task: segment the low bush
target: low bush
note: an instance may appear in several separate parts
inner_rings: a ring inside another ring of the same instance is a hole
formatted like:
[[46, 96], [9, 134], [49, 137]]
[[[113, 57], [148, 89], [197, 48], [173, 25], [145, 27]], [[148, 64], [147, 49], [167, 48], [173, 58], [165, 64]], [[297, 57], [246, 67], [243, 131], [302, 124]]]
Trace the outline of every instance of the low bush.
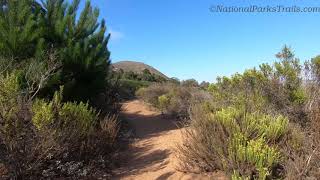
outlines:
[[163, 83], [161, 84], [154, 84], [144, 88], [139, 89], [136, 94], [139, 97], [148, 103], [162, 111], [164, 113], [178, 117], [184, 119], [190, 117], [188, 112], [192, 104], [196, 104], [200, 102], [207, 101], [211, 100], [211, 95], [197, 87], [189, 87], [181, 86], [176, 84], [168, 83]]
[[100, 158], [109, 158], [112, 149], [119, 130], [118, 122], [116, 116], [107, 116], [101, 120], [98, 112], [86, 103], [81, 103], [62, 102], [62, 90], [56, 93], [51, 101], [41, 99], [37, 99], [33, 102], [26, 98], [20, 86], [19, 73], [12, 72], [5, 75], [0, 75], [0, 125], [1, 161], [9, 172], [8, 176], [12, 178], [27, 178], [77, 176], [80, 174], [66, 174], [60, 171], [58, 162], [61, 163], [76, 162], [88, 164], [95, 162]]
[[119, 96], [119, 98], [123, 100], [130, 99], [134, 98], [137, 90], [141, 88], [146, 87], [150, 85], [150, 82], [145, 81], [129, 80], [125, 79], [121, 79], [117, 81], [117, 93]]
[[163, 95], [167, 94], [170, 90], [171, 89], [173, 89], [174, 85], [170, 84], [152, 84], [152, 85], [138, 89], [138, 90], [136, 93], [137, 96], [146, 102], [151, 104], [152, 105], [157, 106], [158, 102], [158, 98]]
[[[295, 149], [291, 139], [298, 139], [294, 136], [293, 130], [289, 125], [288, 119], [280, 115], [271, 116], [258, 112], [248, 112], [244, 109], [240, 109], [232, 107], [224, 108], [214, 112], [208, 111], [204, 105], [199, 105], [192, 108], [190, 127], [186, 129], [184, 134], [185, 138], [183, 145], [179, 147], [181, 153], [182, 167], [186, 169], [197, 169], [201, 171], [207, 171], [224, 170], [234, 179], [263, 179], [283, 177], [282, 165], [285, 161], [287, 157], [283, 152], [288, 148]], [[303, 142], [296, 141], [297, 145]]]
[[166, 95], [162, 95], [158, 97], [158, 101], [159, 107], [162, 113], [167, 110], [170, 102], [169, 96], [168, 98]]
[[[38, 130], [41, 131], [51, 132], [57, 135], [57, 140], [63, 139], [64, 148], [68, 149], [68, 152], [72, 152], [79, 151], [80, 147], [86, 139], [92, 132], [95, 127], [98, 120], [98, 115], [93, 108], [89, 107], [89, 105], [81, 102], [77, 104], [69, 102], [63, 103], [61, 102], [62, 96], [62, 88], [59, 93], [57, 91], [55, 94], [52, 101], [48, 102], [41, 100], [36, 100], [32, 108], [33, 115], [32, 120], [33, 123]], [[75, 146], [75, 151], [70, 148], [66, 146], [69, 145]]]
[[[59, 143], [63, 150], [62, 152], [57, 152], [59, 155], [65, 151], [74, 154], [72, 155], [78, 154], [77, 159], [85, 158], [94, 154], [94, 150], [88, 152], [87, 148], [91, 149], [96, 146], [90, 143], [95, 140], [91, 137], [95, 137], [97, 133], [101, 136], [99, 139], [103, 138], [106, 142], [99, 142], [111, 145], [114, 141], [118, 131], [117, 119], [116, 116], [106, 116], [103, 120], [99, 121], [99, 113], [94, 109], [87, 104], [89, 103], [73, 103], [69, 102], [63, 103], [61, 102], [62, 96], [62, 89], [60, 92], [56, 92], [53, 98], [50, 102], [46, 102], [43, 100], [36, 100], [32, 108], [33, 114], [32, 121], [39, 131], [44, 131], [48, 133], [52, 133], [57, 137], [54, 137], [58, 143]], [[106, 147], [105, 151], [109, 151]]]
[[28, 128], [29, 124], [24, 122], [26, 117], [27, 119], [28, 114], [24, 113], [22, 109], [26, 108], [26, 104], [24, 104], [22, 96], [20, 90], [18, 74], [15, 72], [11, 73], [0, 74], [0, 139], [1, 147], [3, 144], [2, 153], [3, 155], [1, 160], [5, 165], [7, 169], [12, 170], [13, 176], [18, 176], [19, 171], [15, 170], [26, 168], [21, 161], [29, 161], [28, 156], [24, 156], [25, 151], [31, 152], [28, 147], [29, 147], [30, 141], [25, 140], [31, 135], [32, 137], [32, 131]]

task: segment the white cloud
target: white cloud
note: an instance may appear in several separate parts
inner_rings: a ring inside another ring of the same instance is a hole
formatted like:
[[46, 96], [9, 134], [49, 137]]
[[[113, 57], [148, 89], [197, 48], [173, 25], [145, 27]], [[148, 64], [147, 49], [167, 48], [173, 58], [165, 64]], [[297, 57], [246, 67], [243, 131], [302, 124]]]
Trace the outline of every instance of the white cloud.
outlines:
[[119, 40], [124, 38], [125, 37], [123, 33], [122, 32], [111, 29], [110, 28], [109, 32], [111, 35], [111, 40]]

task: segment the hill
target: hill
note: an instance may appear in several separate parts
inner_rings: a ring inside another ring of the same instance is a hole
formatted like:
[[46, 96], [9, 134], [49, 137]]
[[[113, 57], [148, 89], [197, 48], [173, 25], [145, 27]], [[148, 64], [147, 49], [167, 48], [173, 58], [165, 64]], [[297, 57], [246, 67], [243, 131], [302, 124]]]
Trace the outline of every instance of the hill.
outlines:
[[150, 73], [158, 75], [166, 79], [170, 79], [169, 78], [158, 70], [151, 66], [143, 63], [142, 62], [128, 61], [122, 61], [112, 64], [112, 65], [114, 71], [119, 71], [121, 68], [124, 72], [128, 72], [132, 71], [132, 72], [140, 74], [141, 73], [146, 69], [150, 71]]

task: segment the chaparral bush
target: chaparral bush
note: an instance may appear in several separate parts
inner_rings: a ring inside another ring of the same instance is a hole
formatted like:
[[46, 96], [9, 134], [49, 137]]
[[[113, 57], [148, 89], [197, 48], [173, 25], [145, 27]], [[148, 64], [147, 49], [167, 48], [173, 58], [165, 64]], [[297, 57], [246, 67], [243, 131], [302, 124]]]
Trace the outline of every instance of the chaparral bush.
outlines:
[[[287, 146], [294, 147], [294, 145], [289, 143], [294, 137], [287, 118], [280, 115], [271, 116], [258, 112], [248, 112], [244, 109], [240, 109], [232, 107], [228, 107], [214, 112], [207, 111], [203, 105], [197, 105], [192, 109], [190, 127], [185, 130], [185, 140], [183, 146], [180, 146], [180, 149], [183, 167], [187, 169], [198, 169], [202, 171], [207, 171], [224, 170], [230, 174], [235, 179], [239, 178], [258, 179], [275, 178], [281, 175], [278, 171], [281, 166], [285, 161], [285, 156], [282, 152], [282, 148], [287, 148]], [[289, 144], [284, 145], [283, 142], [287, 142]], [[301, 143], [299, 140], [295, 143]]]
[[146, 102], [151, 104], [152, 105], [157, 106], [158, 102], [158, 97], [159, 97], [168, 93], [168, 92], [175, 86], [171, 84], [153, 84], [147, 87], [140, 88], [136, 93], [136, 95], [142, 99]]
[[0, 95], [0, 131], [1, 145], [5, 148], [1, 148], [2, 154], [1, 163], [4, 163], [9, 173], [8, 176], [13, 178], [32, 177], [62, 176], [61, 172], [57, 172], [59, 169], [52, 169], [51, 175], [42, 174], [49, 168], [57, 161], [81, 161], [89, 163], [95, 158], [109, 156], [118, 133], [118, 122], [116, 116], [108, 116], [104, 119], [100, 120], [98, 112], [86, 103], [81, 103], [62, 102], [62, 90], [56, 93], [51, 101], [41, 99], [37, 99], [33, 102], [27, 101], [23, 92], [20, 88], [19, 79], [19, 73], [13, 72], [0, 76], [0, 84], [1, 88]]
[[211, 99], [211, 95], [207, 92], [197, 87], [187, 87], [176, 84], [170, 83], [163, 83], [159, 84], [153, 84], [147, 87], [141, 88], [137, 91], [136, 95], [146, 102], [159, 109], [163, 112], [183, 119], [188, 118], [189, 114], [188, 113], [191, 105], [194, 104], [205, 101], [209, 101]]
[[163, 112], [167, 109], [170, 102], [169, 96], [168, 98], [166, 95], [161, 95], [163, 96], [159, 96], [158, 99], [158, 104], [161, 111], [162, 112]]
[[96, 125], [98, 121], [98, 113], [91, 107], [87, 104], [81, 103], [83, 102], [77, 103], [70, 103], [72, 102], [61, 103], [62, 95], [62, 88], [59, 93], [57, 91], [55, 94], [52, 101], [46, 102], [43, 100], [36, 100], [32, 108], [33, 115], [32, 120], [33, 124], [40, 130], [44, 129], [49, 130], [52, 126], [55, 132], [64, 131], [66, 133], [71, 132], [77, 134], [69, 134], [68, 137], [73, 141], [75, 140], [71, 138], [79, 138], [84, 137], [91, 133], [91, 132]]
[[146, 87], [150, 85], [150, 82], [145, 81], [141, 81], [125, 79], [118, 79], [120, 80], [116, 80], [116, 82], [118, 89], [117, 94], [118, 94], [120, 99], [125, 100], [134, 98], [135, 96], [136, 91], [140, 89], [141, 88]]
[[[182, 168], [186, 170], [193, 170], [205, 172], [210, 172], [223, 169], [233, 179], [296, 179], [319, 178], [320, 167], [319, 160], [319, 115], [318, 111], [319, 107], [318, 99], [319, 95], [319, 58], [312, 59], [310, 62], [306, 62], [304, 70], [290, 48], [286, 46], [276, 56], [281, 60], [273, 65], [263, 64], [258, 69], [254, 68], [247, 70], [242, 74], [237, 73], [231, 77], [218, 78], [216, 83], [211, 83], [207, 89], [213, 97], [210, 101], [204, 101], [192, 106], [190, 114], [191, 121], [186, 123], [188, 127], [184, 131], [184, 143], [179, 148]], [[307, 75], [302, 75], [303, 71]]]

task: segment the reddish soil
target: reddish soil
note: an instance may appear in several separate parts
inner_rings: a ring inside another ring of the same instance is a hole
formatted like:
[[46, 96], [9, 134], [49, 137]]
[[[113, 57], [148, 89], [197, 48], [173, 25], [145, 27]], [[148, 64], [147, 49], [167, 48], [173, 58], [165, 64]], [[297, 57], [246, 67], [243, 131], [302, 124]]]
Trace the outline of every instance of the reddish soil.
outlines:
[[176, 151], [175, 148], [177, 144], [182, 142], [181, 131], [176, 125], [176, 121], [162, 115], [158, 112], [152, 110], [140, 100], [134, 100], [128, 102], [123, 105], [123, 114], [135, 132], [136, 139], [135, 139], [126, 152], [123, 152], [126, 158], [119, 169], [116, 171], [116, 175], [112, 179], [136, 180], [150, 180], [179, 179], [183, 180], [206, 179], [226, 179], [223, 174], [218, 173], [213, 176], [200, 175], [200, 174], [185, 173], [178, 171], [178, 160], [175, 155]]

